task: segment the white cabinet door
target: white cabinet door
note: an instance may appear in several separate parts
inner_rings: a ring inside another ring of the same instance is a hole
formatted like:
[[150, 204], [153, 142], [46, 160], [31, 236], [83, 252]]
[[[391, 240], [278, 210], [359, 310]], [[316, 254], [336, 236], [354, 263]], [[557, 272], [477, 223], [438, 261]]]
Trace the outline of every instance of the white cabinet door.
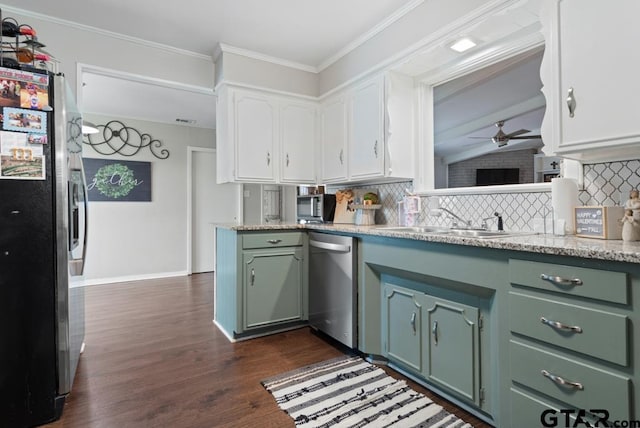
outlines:
[[322, 108], [321, 121], [321, 142], [322, 174], [321, 181], [329, 183], [330, 182], [347, 181], [347, 140], [348, 136], [347, 125], [347, 105], [344, 97], [339, 97], [324, 104]]
[[281, 141], [280, 162], [280, 181], [290, 183], [305, 183], [314, 184], [316, 180], [315, 164], [316, 152], [316, 106], [311, 104], [288, 102], [282, 102], [280, 112], [281, 123], [280, 128]]
[[235, 177], [237, 181], [260, 182], [275, 182], [275, 150], [278, 137], [277, 123], [278, 105], [273, 99], [259, 94], [241, 91], [236, 91], [234, 98], [234, 118], [235, 164], [236, 168]]
[[[606, 150], [638, 142], [640, 135], [640, 122], [637, 117], [640, 110], [640, 80], [637, 76], [640, 62], [637, 52], [637, 44], [640, 39], [640, 28], [637, 24], [637, 19], [640, 14], [640, 3], [636, 0], [618, 0], [614, 2], [604, 2], [600, 0], [547, 0], [543, 21], [547, 45], [542, 71], [543, 83], [549, 90], [543, 90], [547, 96], [547, 115], [553, 115], [543, 129], [548, 134], [542, 137], [554, 146], [554, 153], [588, 160], [592, 151], [597, 158], [598, 151], [606, 158]], [[610, 152], [615, 158], [621, 153]]]
[[383, 176], [384, 172], [384, 90], [384, 77], [380, 76], [356, 88], [353, 93], [351, 107], [351, 125], [349, 159], [349, 174], [352, 179], [358, 179]]

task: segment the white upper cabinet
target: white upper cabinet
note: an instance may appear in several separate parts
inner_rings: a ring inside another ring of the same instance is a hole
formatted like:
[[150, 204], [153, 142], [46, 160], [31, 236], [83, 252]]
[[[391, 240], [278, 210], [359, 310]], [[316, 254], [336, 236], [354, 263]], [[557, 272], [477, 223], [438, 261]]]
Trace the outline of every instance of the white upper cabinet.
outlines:
[[384, 176], [384, 77], [380, 76], [359, 86], [354, 89], [351, 101], [350, 118], [349, 170], [351, 179], [360, 179]]
[[280, 129], [281, 141], [280, 160], [281, 182], [297, 184], [306, 183], [312, 184], [316, 182], [315, 164], [316, 152], [316, 119], [317, 109], [316, 104], [287, 101], [280, 101], [280, 116], [281, 124]]
[[235, 120], [233, 131], [236, 149], [235, 164], [237, 181], [260, 182], [275, 182], [275, 150], [278, 139], [278, 104], [267, 96], [250, 92], [238, 91], [234, 93], [234, 114]]
[[334, 183], [384, 178], [414, 178], [415, 165], [414, 110], [414, 84], [411, 78], [395, 73], [388, 73], [368, 80], [325, 102], [322, 107], [322, 174], [321, 181]]
[[323, 103], [321, 110], [321, 141], [322, 181], [327, 183], [336, 182], [343, 182], [348, 179], [347, 160], [347, 149], [348, 134], [347, 123], [348, 119], [347, 104], [346, 100], [344, 96], [340, 96]]
[[640, 12], [640, 3], [636, 0], [618, 0], [614, 2], [604, 2], [600, 0], [545, 0], [542, 16], [546, 47], [541, 73], [544, 86], [543, 91], [547, 100], [547, 108], [542, 129], [546, 153], [588, 161], [602, 161], [636, 157], [640, 144], [640, 121], [637, 116], [640, 111], [640, 80], [637, 74], [640, 64], [637, 53], [637, 43], [640, 39], [640, 28], [636, 22]]
[[218, 89], [217, 120], [217, 152], [218, 182], [275, 183], [303, 183], [314, 184], [316, 180], [315, 160], [317, 135], [316, 127], [317, 103], [275, 95], [266, 92], [249, 89], [240, 89], [223, 85]]

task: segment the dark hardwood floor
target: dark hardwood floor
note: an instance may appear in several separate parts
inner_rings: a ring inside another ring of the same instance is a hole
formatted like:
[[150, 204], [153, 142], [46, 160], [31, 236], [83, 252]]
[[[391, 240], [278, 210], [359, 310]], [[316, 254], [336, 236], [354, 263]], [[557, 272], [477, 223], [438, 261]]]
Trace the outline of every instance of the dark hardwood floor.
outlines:
[[[213, 324], [213, 274], [199, 274], [191, 276], [87, 287], [86, 292], [86, 349], [81, 359], [71, 395], [67, 399], [62, 418], [46, 427], [90, 428], [162, 427], [293, 427], [293, 421], [278, 408], [273, 398], [260, 384], [260, 380], [280, 373], [341, 355], [343, 351], [307, 328], [231, 344]], [[410, 381], [413, 388], [427, 395], [476, 427], [489, 427], [478, 419], [453, 406]], [[402, 378], [399, 374], [387, 369], [393, 377]]]

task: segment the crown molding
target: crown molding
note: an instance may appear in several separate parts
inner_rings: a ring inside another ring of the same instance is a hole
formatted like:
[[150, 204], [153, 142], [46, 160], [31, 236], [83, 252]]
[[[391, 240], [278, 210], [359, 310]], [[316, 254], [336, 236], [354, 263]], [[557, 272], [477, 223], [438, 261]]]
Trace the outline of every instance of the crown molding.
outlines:
[[287, 60], [246, 49], [236, 47], [223, 43], [219, 43], [214, 52], [214, 62], [221, 53], [230, 53], [250, 58], [283, 66], [303, 71], [317, 74], [318, 70], [316, 67], [292, 61]]
[[318, 73], [321, 72], [357, 48], [365, 43], [413, 10], [424, 2], [426, 0], [413, 0], [408, 3], [396, 11], [374, 27], [348, 44], [340, 50], [325, 60], [316, 68]]
[[62, 19], [47, 15], [10, 6], [2, 5], [2, 11], [13, 13], [40, 20], [84, 31], [91, 32], [104, 36], [118, 39], [135, 44], [155, 49], [162, 50], [172, 53], [192, 57], [209, 61], [213, 61], [211, 56], [154, 42], [135, 37], [125, 35], [118, 33], [71, 21]]
[[213, 55], [213, 61], [216, 62], [220, 54], [225, 53], [231, 53], [288, 67], [317, 74], [330, 66], [346, 55], [365, 43], [420, 5], [426, 0], [412, 0], [401, 8], [397, 10], [373, 28], [357, 38], [328, 58], [323, 61], [318, 67], [291, 61], [249, 50], [236, 47], [223, 43], [217, 45]]

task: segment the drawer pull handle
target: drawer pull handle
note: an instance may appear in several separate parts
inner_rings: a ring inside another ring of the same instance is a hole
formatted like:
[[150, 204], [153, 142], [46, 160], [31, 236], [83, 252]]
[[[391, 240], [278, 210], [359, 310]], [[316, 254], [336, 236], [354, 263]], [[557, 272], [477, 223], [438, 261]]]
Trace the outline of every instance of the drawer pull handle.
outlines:
[[576, 382], [568, 381], [561, 377], [553, 374], [544, 369], [542, 370], [541, 371], [542, 375], [546, 377], [555, 383], [561, 385], [563, 385], [571, 387], [575, 389], [582, 390], [584, 389], [582, 383]]
[[540, 320], [542, 323], [551, 327], [558, 330], [568, 331], [576, 333], [582, 333], [583, 331], [582, 327], [576, 326], [572, 326], [561, 323], [561, 322], [549, 320], [544, 317], [541, 317]]
[[271, 239], [267, 241], [268, 243], [273, 244], [274, 244], [274, 245], [279, 243], [283, 240], [279, 239]]
[[545, 281], [547, 281], [555, 285], [562, 286], [578, 286], [583, 285], [583, 280], [576, 278], [571, 279], [563, 278], [559, 276], [553, 276], [545, 274], [541, 274], [540, 278]]
[[250, 285], [253, 286], [254, 286], [255, 282], [255, 271], [252, 267], [251, 272], [251, 276]]

